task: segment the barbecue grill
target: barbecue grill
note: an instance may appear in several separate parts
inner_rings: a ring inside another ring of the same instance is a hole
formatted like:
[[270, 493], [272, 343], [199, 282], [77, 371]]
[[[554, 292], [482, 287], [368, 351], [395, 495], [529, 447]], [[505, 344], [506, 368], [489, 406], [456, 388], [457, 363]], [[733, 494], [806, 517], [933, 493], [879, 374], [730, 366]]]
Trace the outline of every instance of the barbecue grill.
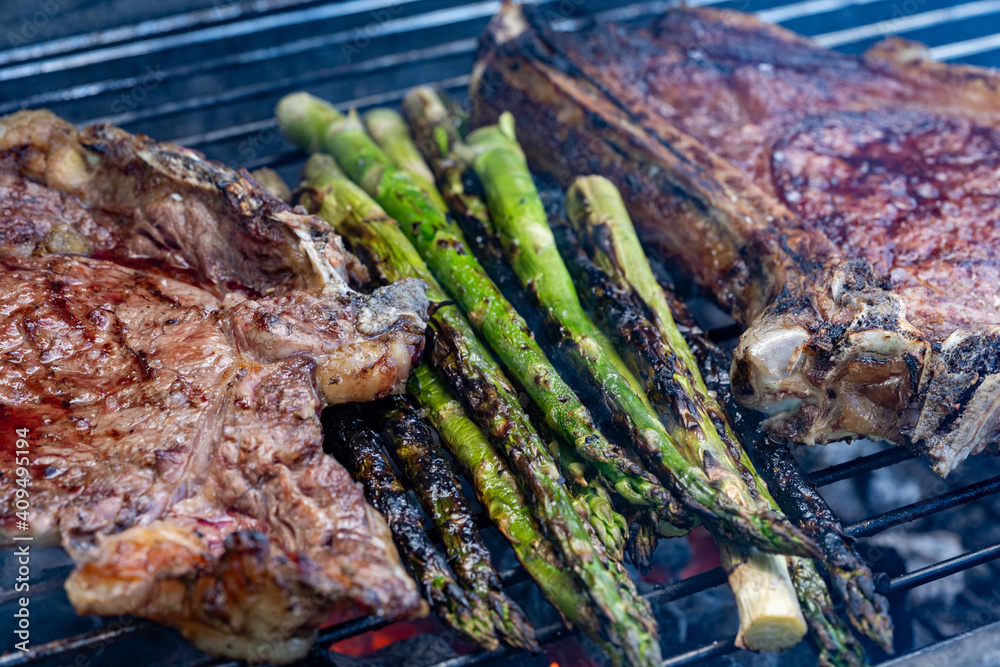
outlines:
[[[0, 36], [0, 114], [43, 105], [77, 124], [105, 121], [194, 148], [233, 166], [272, 167], [293, 184], [306, 155], [288, 148], [271, 114], [280, 96], [302, 88], [346, 108], [397, 104], [410, 86], [434, 82], [456, 96], [464, 96], [477, 36], [501, 3], [493, 0], [352, 0], [326, 3], [315, 0], [162, 0], [155, 2], [60, 0], [8, 0], [2, 4], [6, 34]], [[856, 54], [890, 33], [927, 43], [936, 59], [988, 66], [1000, 66], [1000, 0], [801, 0], [691, 1], [750, 12], [814, 38], [819, 44]], [[903, 573], [884, 557], [887, 541], [867, 551], [883, 592], [904, 608], [908, 591], [980, 566], [993, 569], [976, 581], [994, 580], [1000, 549], [1000, 460], [976, 457], [945, 482], [922, 476], [917, 499], [884, 511], [842, 517], [848, 534], [862, 541], [904, 525], [917, 531], [954, 524], [966, 551]], [[0, 667], [19, 665], [179, 664], [220, 667], [239, 663], [206, 657], [184, 644], [176, 633], [139, 618], [76, 619], [60, 587], [71, 567], [55, 553], [41, 552], [53, 565], [32, 571], [33, 639], [30, 653], [15, 652], [12, 635], [3, 631]], [[872, 659], [883, 665], [1000, 665], [1000, 592], [966, 583], [957, 594], [978, 610], [946, 636], [939, 624], [918, 633], [902, 632], [902, 655], [892, 658], [871, 650]], [[863, 455], [836, 444], [818, 458], [846, 455], [849, 461], [819, 466], [815, 452], [798, 453], [813, 480], [836, 509], [838, 496], [857, 496], [878, 475], [901, 482], [924, 470], [905, 449], [870, 446]], [[576, 30], [588, 21], [638, 21], [662, 10], [671, 3], [622, 0], [529, 0], [544, 9], [559, 30]], [[732, 628], [720, 623], [715, 641], [678, 645], [664, 631], [664, 665], [729, 664], [724, 656], [736, 654]], [[718, 567], [650, 588], [645, 594], [655, 609], [726, 584]], [[331, 644], [385, 628], [387, 622], [364, 616], [323, 629], [307, 664], [340, 664]], [[490, 653], [469, 651], [436, 664], [463, 667], [499, 662], [523, 664], [530, 658], [509, 648]], [[0, 618], [9, 619], [15, 597], [10, 553], [0, 559]], [[537, 627], [542, 644], [551, 645], [574, 634], [557, 622]], [[533, 586], [520, 566], [501, 572], [505, 586]], [[734, 335], [732, 325], [714, 317], [711, 331], [720, 342]], [[804, 652], [776, 664], [800, 664]]]

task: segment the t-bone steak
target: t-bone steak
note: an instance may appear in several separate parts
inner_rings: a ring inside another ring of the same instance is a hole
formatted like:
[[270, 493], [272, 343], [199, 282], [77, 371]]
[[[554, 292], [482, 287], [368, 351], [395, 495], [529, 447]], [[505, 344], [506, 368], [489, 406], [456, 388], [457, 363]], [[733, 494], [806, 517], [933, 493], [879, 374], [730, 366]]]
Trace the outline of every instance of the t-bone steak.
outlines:
[[483, 39], [470, 90], [477, 124], [492, 122], [507, 108], [516, 115], [521, 142], [534, 166], [566, 185], [575, 175], [600, 172], [620, 187], [641, 235], [652, 249], [693, 277], [747, 327], [735, 354], [731, 385], [739, 402], [767, 413], [766, 428], [782, 439], [813, 444], [864, 436], [916, 447], [943, 476], [969, 455], [996, 444], [1000, 421], [1000, 78], [995, 71], [932, 62], [923, 46], [891, 38], [858, 57], [825, 50], [798, 35], [735, 11], [677, 8], [637, 25], [594, 25], [572, 34], [506, 2]]
[[[258, 662], [287, 662], [304, 654], [329, 614], [350, 608], [400, 619], [422, 613], [423, 603], [398, 558], [386, 525], [342, 466], [323, 452], [319, 412], [327, 404], [376, 398], [399, 388], [422, 349], [427, 303], [420, 281], [399, 282], [365, 297], [347, 287], [348, 270], [358, 270], [328, 225], [281, 203], [246, 175], [207, 161], [198, 153], [100, 124], [79, 131], [47, 112], [31, 111], [0, 118], [0, 422], [5, 429], [0, 447], [0, 538], [9, 546], [17, 535], [34, 535], [34, 546], [59, 542], [78, 564], [66, 583], [69, 599], [80, 613], [135, 614], [173, 625], [205, 651]], [[29, 479], [28, 532], [20, 522], [16, 479]], [[15, 447], [15, 430], [26, 429], [27, 449]]]

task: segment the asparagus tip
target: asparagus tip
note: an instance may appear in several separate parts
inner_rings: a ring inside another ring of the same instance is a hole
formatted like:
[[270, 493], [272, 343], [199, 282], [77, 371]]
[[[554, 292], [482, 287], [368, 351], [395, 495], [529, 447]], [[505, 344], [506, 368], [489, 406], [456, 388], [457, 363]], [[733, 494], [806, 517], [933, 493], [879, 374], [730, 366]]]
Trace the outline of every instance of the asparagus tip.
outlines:
[[518, 606], [501, 591], [490, 591], [487, 596], [488, 602], [492, 608], [496, 629], [508, 645], [535, 653], [541, 650], [533, 628]]

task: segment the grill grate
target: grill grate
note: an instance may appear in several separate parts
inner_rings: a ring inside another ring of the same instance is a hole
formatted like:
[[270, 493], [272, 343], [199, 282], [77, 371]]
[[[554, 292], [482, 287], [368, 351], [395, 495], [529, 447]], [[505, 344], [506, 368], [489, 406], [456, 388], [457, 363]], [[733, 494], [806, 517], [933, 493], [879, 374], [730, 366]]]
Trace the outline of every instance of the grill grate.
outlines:
[[[103, 120], [202, 150], [215, 159], [252, 168], [269, 165], [293, 182], [305, 155], [287, 149], [270, 114], [278, 98], [301, 87], [349, 108], [397, 103], [411, 86], [434, 81], [458, 96], [465, 88], [476, 36], [499, 7], [499, 1], [427, 0], [350, 0], [338, 3], [313, 0], [247, 0], [243, 2], [172, 0], [150, 3], [106, 2], [97, 12], [84, 0], [13, 0], [3, 5], [12, 27], [7, 35], [11, 48], [0, 52], [0, 114], [42, 105], [79, 124]], [[690, 3], [757, 12], [765, 20], [780, 23], [829, 47], [857, 54], [889, 32], [926, 42], [936, 58], [989, 66], [1000, 65], [1000, 0], [802, 0], [696, 0]], [[848, 535], [861, 538], [989, 497], [1000, 489], [1000, 475], [944, 492], [846, 525]], [[158, 626], [140, 620], [34, 646], [31, 652], [0, 655], [0, 667], [68, 659], [72, 653], [138, 637]], [[558, 29], [576, 30], [590, 20], [619, 21], [641, 18], [663, 10], [672, 3], [580, 0], [531, 0], [559, 16]], [[882, 593], [895, 595], [1000, 558], [998, 542], [878, 583]], [[889, 449], [816, 471], [808, 477], [821, 488], [909, 462], [915, 455], [903, 449]], [[717, 568], [656, 588], [645, 595], [655, 607], [725, 584], [724, 572]], [[322, 630], [314, 652], [339, 641], [385, 627], [387, 622], [367, 616]], [[705, 664], [737, 650], [731, 637], [669, 657], [663, 665]], [[492, 653], [475, 652], [440, 663], [439, 667], [467, 667], [514, 656], [516, 651], [504, 648]], [[539, 628], [539, 639], [546, 645], [573, 634], [559, 623]], [[507, 586], [527, 580], [522, 567], [500, 573]], [[196, 664], [202, 667], [229, 667], [238, 663], [210, 658]], [[66, 573], [65, 568], [44, 583], [56, 586]], [[128, 26], [107, 25], [108, 20], [131, 21]]]

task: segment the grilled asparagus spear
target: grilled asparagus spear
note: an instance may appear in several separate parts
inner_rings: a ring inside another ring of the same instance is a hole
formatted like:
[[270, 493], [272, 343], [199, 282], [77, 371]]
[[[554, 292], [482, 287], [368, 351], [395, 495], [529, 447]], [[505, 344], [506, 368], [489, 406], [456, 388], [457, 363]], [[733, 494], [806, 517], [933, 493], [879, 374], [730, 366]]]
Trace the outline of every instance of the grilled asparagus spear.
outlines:
[[[697, 421], [675, 422], [669, 435], [649, 405], [641, 401], [645, 394], [614, 352], [609, 353], [611, 345], [582, 309], [571, 278], [560, 257], [539, 196], [514, 136], [510, 115], [504, 115], [500, 125], [478, 129], [467, 138], [472, 165], [483, 184], [493, 224], [507, 258], [526, 289], [532, 290], [549, 317], [551, 328], [562, 333], [572, 356], [570, 361], [581, 374], [586, 374], [629, 422], [629, 430], [657, 463], [664, 463], [665, 474], [678, 475], [677, 469], [698, 471], [705, 449], [695, 429], [705, 425]], [[796, 644], [807, 631], [783, 557], [767, 557], [753, 550], [729, 545], [721, 539], [722, 554], [741, 612], [741, 644], [755, 649], [779, 650]], [[740, 498], [740, 506], [728, 505], [751, 520], [763, 514], [737, 472], [707, 465], [707, 478], [730, 498]], [[692, 458], [684, 465], [671, 434]], [[641, 565], [643, 548], [651, 545], [645, 539], [635, 554]], [[793, 536], [794, 530], [775, 521], [775, 525]], [[673, 462], [661, 461], [671, 454], [677, 457]]]
[[862, 648], [835, 614], [825, 582], [818, 570], [822, 570], [845, 604], [850, 620], [855, 627], [878, 643], [888, 652], [892, 652], [892, 624], [887, 601], [875, 591], [873, 574], [845, 536], [842, 526], [825, 501], [802, 475], [786, 448], [770, 441], [757, 426], [758, 422], [736, 404], [728, 387], [728, 361], [724, 353], [698, 328], [685, 304], [670, 291], [663, 289], [679, 327], [684, 329], [710, 395], [725, 396], [725, 408], [720, 414], [730, 435], [738, 428], [741, 441], [756, 443], [752, 449], [758, 468], [781, 500], [780, 504], [823, 547], [825, 557], [815, 562], [799, 558], [789, 558], [789, 568], [810, 628], [810, 640], [816, 648], [822, 667], [853, 667], [867, 664]]
[[288, 137], [303, 147], [316, 145], [334, 156], [347, 175], [369, 193], [396, 220], [433, 272], [449, 291], [503, 362], [545, 414], [551, 428], [564, 437], [612, 484], [617, 492], [632, 504], [662, 506], [670, 504], [669, 494], [621, 451], [599, 433], [588, 411], [548, 361], [523, 320], [468, 249], [469, 245], [455, 224], [407, 172], [398, 169], [366, 133], [356, 118], [339, 116], [321, 132], [317, 118], [329, 120], [336, 111], [320, 100], [302, 92], [282, 99], [276, 112]]
[[489, 612], [497, 632], [510, 645], [535, 651], [539, 648], [532, 628], [518, 606], [504, 593], [497, 573], [491, 564], [488, 550], [477, 530], [459, 483], [439, 446], [434, 443], [427, 424], [403, 397], [394, 397], [383, 415], [385, 422], [383, 429], [389, 448], [399, 462], [405, 479], [414, 491], [423, 508], [439, 530], [452, 569], [470, 597], [478, 599]]
[[[725, 364], [720, 350], [705, 338], [696, 335], [698, 330], [682, 301], [664, 291], [655, 280], [616, 189], [604, 179], [589, 177], [577, 180], [568, 196], [576, 201], [569, 205], [578, 227], [590, 242], [591, 251], [607, 270], [602, 270], [574, 245], [575, 239], [571, 231], [565, 232], [565, 245], [589, 286], [590, 304], [593, 311], [624, 338], [647, 341], [657, 337], [649, 331], [654, 327], [645, 317], [646, 312], [662, 314], [657, 319], [661, 341], [671, 340], [670, 354], [674, 354], [674, 345], [683, 346], [673, 358], [685, 360], [682, 372], [687, 375], [698, 400], [725, 443], [723, 450], [742, 476], [755, 482], [760, 501], [777, 510], [777, 504], [751, 464], [716, 396], [726, 394], [722, 386]], [[833, 612], [828, 592], [812, 561], [803, 558], [789, 557], [788, 568], [811, 632], [810, 637], [819, 650], [821, 663], [831, 665], [863, 665], [863, 650]], [[625, 267], [631, 273], [648, 272], [644, 292], [661, 303], [657, 308], [647, 307], [647, 298], [640, 298], [633, 286], [642, 281], [625, 279]], [[688, 367], [697, 358], [674, 321], [675, 314], [683, 318], [683, 326], [692, 334], [702, 367], [711, 370], [703, 377], [697, 365]], [[614, 254], [614, 250], [623, 246], [632, 249], [628, 254]], [[821, 543], [826, 548], [826, 535], [816, 535]], [[617, 245], [611, 242], [612, 238], [621, 239]], [[706, 378], [715, 384], [706, 386]]]
[[[403, 100], [404, 113], [411, 126], [413, 137], [435, 175], [449, 209], [464, 230], [466, 237], [474, 240], [474, 250], [490, 275], [524, 315], [538, 310], [528, 303], [517, 277], [505, 261], [503, 251], [495, 240], [496, 234], [485, 203], [479, 191], [478, 180], [467, 163], [454, 154], [454, 149], [461, 144], [463, 123], [454, 104], [450, 104], [429, 87], [418, 87], [411, 90]], [[681, 514], [679, 501], [672, 496], [671, 506], [663, 514], [661, 533], [672, 536], [682, 535], [699, 522], [697, 517], [685, 516], [682, 523], [676, 523]], [[532, 332], [544, 338], [544, 322], [529, 321]], [[609, 341], [599, 339], [599, 343], [607, 347], [609, 356], [618, 358]], [[600, 485], [601, 479], [590, 481], [590, 486]], [[612, 515], [615, 522], [619, 521], [621, 515]], [[641, 394], [638, 384], [634, 389]], [[550, 347], [557, 347], [548, 340]]]
[[414, 369], [408, 382], [408, 391], [421, 407], [441, 438], [442, 443], [465, 471], [472, 482], [480, 503], [485, 508], [494, 524], [507, 539], [519, 560], [547, 598], [568, 623], [581, 629], [604, 649], [616, 664], [620, 664], [624, 657], [622, 650], [601, 636], [601, 621], [588, 598], [568, 571], [532, 516], [508, 466], [495, 451], [487, 436], [467, 414], [459, 401], [436, 371], [424, 365]]
[[868, 663], [863, 649], [850, 631], [836, 614], [825, 582], [810, 559], [795, 557], [788, 557], [788, 566], [807, 621], [810, 627], [809, 640], [816, 652], [820, 667], [867, 667]]
[[[532, 291], [549, 316], [551, 327], [563, 333], [574, 364], [580, 373], [589, 377], [626, 424], [637, 448], [661, 479], [677, 485], [685, 503], [719, 534], [769, 550], [790, 553], [810, 553], [816, 546], [792, 526], [767, 512], [734, 502], [731, 489], [710, 479], [702, 469], [704, 453], [700, 447], [682, 449], [683, 442], [668, 433], [636, 387], [625, 374], [624, 364], [608, 356], [601, 342], [604, 337], [582, 309], [572, 280], [558, 253], [545, 211], [513, 132], [513, 118], [505, 113], [499, 125], [480, 128], [469, 135], [467, 142], [470, 161], [484, 187], [492, 221], [504, 251], [524, 287]], [[738, 480], [726, 480], [727, 487], [738, 488]]]
[[[672, 310], [671, 304], [677, 301], [662, 289], [646, 259], [617, 189], [608, 180], [598, 177], [578, 179], [576, 195], [602, 211], [600, 215], [580, 216], [580, 224], [586, 227], [586, 237], [592, 241], [591, 249], [596, 263], [601, 264], [618, 283], [634, 291], [653, 315], [653, 320], [675, 356], [685, 368], [702, 405], [713, 421], [721, 427], [717, 430], [728, 451], [738, 454], [740, 466], [756, 476], [756, 471], [732, 426], [733, 421], [745, 426], [742, 434], [745, 442], [758, 442], [763, 437], [751, 426], [754, 422], [733, 401], [727, 401], [725, 411], [715, 396], [730, 396], [729, 392], [710, 393], [698, 368], [698, 361], [673, 320], [679, 314], [690, 315], [682, 305]], [[892, 651], [892, 625], [886, 599], [876, 592], [872, 573], [844, 535], [842, 527], [826, 504], [779, 449], [765, 444], [753, 448], [762, 472], [768, 475], [773, 487], [782, 495], [783, 505], [824, 550], [819, 564], [826, 570], [838, 594], [844, 599], [850, 620], [857, 628], [888, 651]], [[715, 354], [715, 360], [706, 360], [722, 372], [709, 374], [718, 378], [724, 376], [725, 362], [717, 357], [722, 353], [708, 341], [701, 341], [699, 345], [705, 356]], [[740, 419], [727, 419], [726, 411]]]
[[409, 173], [413, 180], [441, 210], [447, 210], [447, 205], [436, 187], [434, 175], [426, 163], [413, 141], [406, 123], [400, 115], [392, 109], [376, 108], [365, 113], [363, 118], [367, 131], [395, 166]]
[[[533, 501], [533, 510], [556, 546], [565, 566], [572, 572], [591, 601], [603, 638], [618, 647], [630, 664], [645, 665], [659, 661], [659, 647], [647, 603], [636, 593], [633, 582], [619, 564], [609, 561], [589, 525], [580, 518], [565, 487], [561, 484], [559, 471], [518, 402], [516, 393], [454, 305], [449, 304], [422, 260], [391, 218], [359, 188], [345, 179], [328, 156], [313, 156], [303, 172], [308, 186], [303, 193], [303, 204], [322, 215], [345, 238], [355, 240], [355, 250], [364, 254], [384, 280], [393, 281], [406, 276], [423, 278], [428, 286], [428, 299], [437, 306], [429, 324], [432, 331], [432, 363], [449, 381], [484, 430], [504, 453]], [[561, 608], [569, 619], [574, 615]]]
[[[434, 173], [439, 174], [447, 193], [444, 199], [470, 239], [476, 238], [475, 250], [493, 280], [499, 284], [509, 282], [505, 294], [522, 314], [524, 304], [514, 276], [506, 271], [501, 252], [491, 243], [480, 243], [478, 237], [485, 233], [489, 220], [484, 201], [468, 192], [463, 182], [462, 165], [446, 156], [450, 140], [440, 133], [441, 149], [427, 153], [432, 167], [423, 159], [401, 117], [392, 110], [376, 109], [365, 114], [365, 122], [370, 134], [396, 166], [410, 172], [415, 181], [436, 198], [440, 196], [434, 181]], [[592, 525], [611, 557], [620, 560], [623, 555], [627, 528], [624, 518], [614, 509], [603, 480], [588, 474], [587, 464], [559, 438], [544, 434], [550, 442], [550, 450], [559, 463], [579, 511]], [[416, 131], [424, 141], [434, 141], [430, 135], [448, 122], [450, 132], [457, 133], [460, 121], [454, 117], [454, 110], [446, 108], [432, 91], [427, 90], [431, 102], [438, 105], [430, 110], [420, 97], [421, 88], [411, 91], [404, 103], [416, 117], [429, 121]], [[436, 115], [436, 121], [431, 121], [426, 112]], [[674, 532], [679, 534], [683, 530], [675, 527]]]
[[456, 581], [443, 556], [437, 550], [423, 530], [421, 517], [416, 507], [412, 505], [383, 451], [377, 432], [364, 420], [357, 406], [353, 404], [339, 407], [334, 416], [335, 427], [330, 438], [332, 452], [348, 469], [354, 478], [364, 485], [366, 498], [377, 509], [384, 514], [391, 529], [394, 540], [410, 572], [419, 583], [426, 598], [442, 620], [465, 638], [487, 650], [495, 650], [499, 645], [491, 620], [478, 612]]

